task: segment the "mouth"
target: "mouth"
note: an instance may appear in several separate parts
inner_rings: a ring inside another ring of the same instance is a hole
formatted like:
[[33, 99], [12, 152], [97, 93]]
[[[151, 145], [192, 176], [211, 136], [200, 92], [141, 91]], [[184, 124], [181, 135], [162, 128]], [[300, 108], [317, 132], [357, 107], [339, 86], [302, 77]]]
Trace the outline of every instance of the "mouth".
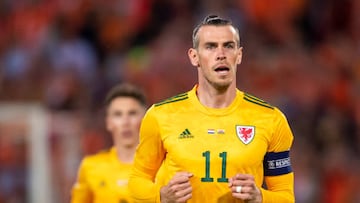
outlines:
[[220, 65], [222, 66], [219, 66], [216, 68], [215, 69], [216, 72], [219, 73], [226, 73], [230, 71], [230, 68], [224, 65]]
[[124, 138], [128, 138], [132, 137], [133, 133], [130, 131], [126, 131], [122, 132], [122, 137]]

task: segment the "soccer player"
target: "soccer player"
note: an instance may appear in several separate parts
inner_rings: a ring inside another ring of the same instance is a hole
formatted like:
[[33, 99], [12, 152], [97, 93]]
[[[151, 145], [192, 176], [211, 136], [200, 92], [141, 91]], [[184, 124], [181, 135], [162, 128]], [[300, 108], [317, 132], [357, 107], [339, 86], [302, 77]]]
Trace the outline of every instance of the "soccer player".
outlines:
[[[279, 109], [251, 95], [237, 89], [236, 84], [237, 65], [241, 64], [242, 56], [242, 49], [238, 30], [231, 21], [212, 15], [207, 17], [193, 30], [193, 48], [188, 49], [188, 55], [192, 65], [196, 67], [198, 72], [198, 83], [189, 91], [153, 105], [146, 113], [140, 128], [140, 143], [136, 152], [133, 171], [130, 177], [129, 184], [130, 193], [136, 202], [152, 202], [223, 203], [236, 202], [259, 203], [275, 203], [294, 202], [294, 177], [291, 167], [289, 152], [293, 140], [293, 136], [285, 116]], [[154, 182], [155, 175], [162, 164], [162, 181]]]
[[106, 151], [100, 152], [94, 155], [89, 155], [83, 159], [79, 169], [77, 181], [73, 187], [71, 201], [73, 203], [128, 203], [132, 202], [128, 190], [128, 180], [133, 164], [133, 160], [136, 148], [139, 142], [139, 132], [140, 124], [146, 110], [146, 101], [143, 92], [138, 88], [130, 84], [120, 84], [112, 88], [105, 99], [106, 111], [106, 128], [111, 133], [113, 141], [113, 147]]

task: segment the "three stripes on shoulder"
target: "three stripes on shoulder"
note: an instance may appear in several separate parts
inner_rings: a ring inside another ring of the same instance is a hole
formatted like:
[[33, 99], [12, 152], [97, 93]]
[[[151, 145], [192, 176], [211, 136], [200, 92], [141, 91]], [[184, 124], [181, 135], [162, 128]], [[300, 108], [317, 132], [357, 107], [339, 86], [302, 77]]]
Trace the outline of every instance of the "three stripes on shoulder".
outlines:
[[160, 106], [164, 104], [175, 102], [187, 99], [188, 97], [188, 93], [184, 93], [177, 95], [169, 98], [165, 100], [155, 104], [155, 107]]
[[249, 102], [262, 106], [268, 108], [273, 109], [275, 108], [268, 103], [256, 97], [246, 93], [244, 93], [244, 95], [243, 99]]

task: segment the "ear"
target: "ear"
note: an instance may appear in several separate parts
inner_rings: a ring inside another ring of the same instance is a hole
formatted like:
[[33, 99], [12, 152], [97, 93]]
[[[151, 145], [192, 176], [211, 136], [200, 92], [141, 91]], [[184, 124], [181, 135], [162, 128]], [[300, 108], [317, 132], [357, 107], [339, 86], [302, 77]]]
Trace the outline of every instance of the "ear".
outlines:
[[188, 51], [188, 56], [192, 65], [196, 67], [200, 66], [199, 65], [199, 61], [198, 57], [197, 50], [193, 48], [190, 48]]
[[241, 64], [242, 58], [242, 53], [243, 47], [240, 47], [238, 51], [237, 61], [236, 59], [236, 61], [237, 65]]

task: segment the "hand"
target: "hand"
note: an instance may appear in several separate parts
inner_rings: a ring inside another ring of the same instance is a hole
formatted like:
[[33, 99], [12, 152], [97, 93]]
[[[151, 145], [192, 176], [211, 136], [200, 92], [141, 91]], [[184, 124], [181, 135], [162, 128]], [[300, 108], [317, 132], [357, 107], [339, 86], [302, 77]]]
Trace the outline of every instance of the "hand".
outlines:
[[[243, 200], [247, 203], [261, 203], [262, 201], [262, 196], [259, 188], [256, 186], [254, 178], [252, 175], [244, 174], [236, 174], [235, 176], [229, 179], [229, 188], [231, 189], [233, 197]], [[239, 187], [238, 190], [240, 189], [240, 191], [236, 191], [237, 186], [241, 186], [241, 190]]]
[[165, 187], [164, 185], [160, 190], [160, 197], [161, 203], [183, 203], [185, 202], [192, 197], [192, 188], [190, 182], [190, 177], [192, 177], [192, 174], [187, 172], [179, 172], [174, 175], [174, 176]]

